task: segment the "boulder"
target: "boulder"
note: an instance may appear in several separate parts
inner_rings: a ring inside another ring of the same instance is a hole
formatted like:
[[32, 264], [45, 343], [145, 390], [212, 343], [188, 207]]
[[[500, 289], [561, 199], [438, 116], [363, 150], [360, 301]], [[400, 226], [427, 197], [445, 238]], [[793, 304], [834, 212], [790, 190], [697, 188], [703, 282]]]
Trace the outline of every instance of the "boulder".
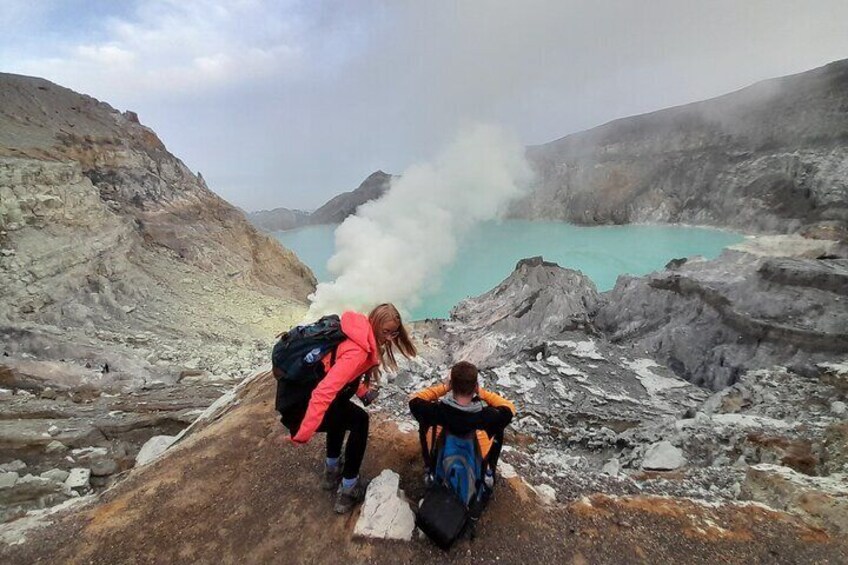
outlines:
[[76, 490], [84, 490], [88, 489], [91, 475], [91, 471], [86, 468], [72, 468], [65, 482], [65, 484], [68, 488]]
[[673, 445], [668, 441], [664, 440], [653, 444], [648, 448], [642, 463], [642, 468], [646, 470], [657, 470], [661, 471], [674, 470], [679, 468], [686, 464], [686, 459], [682, 451]]
[[14, 486], [20, 477], [18, 473], [9, 471], [11, 472], [4, 472], [0, 473], [0, 489], [5, 489]]
[[620, 472], [620, 463], [618, 459], [614, 458], [608, 461], [603, 467], [601, 472], [608, 475], [613, 476], [617, 476]]
[[162, 435], [158, 436], [154, 436], [143, 445], [136, 458], [136, 466], [144, 465], [156, 459], [175, 442], [177, 436], [167, 436]]
[[532, 487], [538, 496], [543, 505], [553, 505], [556, 501], [556, 492], [554, 488], [549, 485], [545, 484], [541, 484]]
[[399, 475], [393, 471], [385, 469], [369, 484], [366, 494], [365, 500], [354, 530], [354, 535], [370, 538], [410, 541], [415, 527], [415, 516], [399, 487]]
[[66, 481], [70, 474], [69, 472], [61, 469], [53, 469], [44, 472], [39, 476], [51, 480], [55, 482], [63, 483]]
[[49, 454], [60, 453], [66, 452], [68, 448], [62, 443], [58, 441], [54, 440], [49, 443], [45, 448], [45, 453]]
[[748, 468], [741, 490], [741, 496], [746, 499], [760, 502], [781, 510], [785, 510], [799, 515], [819, 526], [826, 527], [843, 534], [848, 534], [848, 491], [845, 486], [846, 475], [836, 474], [829, 477], [811, 477], [798, 473], [787, 467], [768, 464], [760, 464]]
[[26, 468], [27, 466], [23, 461], [19, 460], [15, 460], [1, 465], [0, 466], [0, 472], [15, 472], [20, 471]]

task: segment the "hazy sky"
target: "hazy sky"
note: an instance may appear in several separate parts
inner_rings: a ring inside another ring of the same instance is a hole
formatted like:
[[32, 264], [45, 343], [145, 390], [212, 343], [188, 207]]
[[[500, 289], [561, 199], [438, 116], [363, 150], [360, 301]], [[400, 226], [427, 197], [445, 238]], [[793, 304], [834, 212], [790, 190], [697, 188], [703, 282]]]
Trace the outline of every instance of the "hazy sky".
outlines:
[[0, 0], [0, 71], [40, 76], [108, 102], [119, 110], [133, 109], [191, 169], [202, 172], [212, 190], [247, 210], [278, 207], [314, 208], [339, 192], [352, 189], [374, 169], [396, 172], [431, 156], [465, 124], [482, 121], [503, 125], [527, 144], [541, 143], [620, 117], [724, 94], [762, 79], [799, 72], [848, 56], [848, 0], [721, 0], [579, 1], [557, 0], [424, 1], [146, 0]]

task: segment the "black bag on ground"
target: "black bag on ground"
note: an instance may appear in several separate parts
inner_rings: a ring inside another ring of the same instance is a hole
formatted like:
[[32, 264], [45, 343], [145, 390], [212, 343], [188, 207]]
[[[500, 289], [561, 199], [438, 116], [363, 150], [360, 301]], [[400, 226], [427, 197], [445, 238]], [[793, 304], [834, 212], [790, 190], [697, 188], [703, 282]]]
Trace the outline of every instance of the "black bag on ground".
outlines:
[[272, 350], [272, 368], [274, 376], [277, 380], [276, 408], [281, 414], [292, 407], [307, 401], [313, 389], [324, 376], [324, 367], [321, 360], [328, 352], [335, 354], [335, 348], [347, 338], [342, 331], [339, 315], [328, 315], [311, 324], [298, 326], [282, 334]]
[[469, 520], [469, 511], [454, 491], [441, 483], [435, 483], [428, 490], [416, 515], [415, 524], [437, 545], [444, 550], [448, 550], [451, 546], [463, 533]]

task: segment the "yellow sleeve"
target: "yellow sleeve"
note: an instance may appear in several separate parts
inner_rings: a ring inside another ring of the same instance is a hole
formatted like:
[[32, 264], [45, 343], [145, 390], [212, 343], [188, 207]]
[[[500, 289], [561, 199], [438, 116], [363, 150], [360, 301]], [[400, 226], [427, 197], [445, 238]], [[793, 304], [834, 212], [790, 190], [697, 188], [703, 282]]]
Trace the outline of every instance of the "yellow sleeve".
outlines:
[[448, 391], [447, 385], [440, 383], [412, 394], [411, 398], [417, 398], [429, 401], [434, 401], [445, 395]]
[[493, 392], [486, 390], [481, 387], [478, 391], [478, 395], [480, 399], [490, 406], [495, 407], [500, 407], [504, 406], [508, 407], [513, 414], [516, 414], [516, 410], [514, 404], [510, 401], [499, 395]]

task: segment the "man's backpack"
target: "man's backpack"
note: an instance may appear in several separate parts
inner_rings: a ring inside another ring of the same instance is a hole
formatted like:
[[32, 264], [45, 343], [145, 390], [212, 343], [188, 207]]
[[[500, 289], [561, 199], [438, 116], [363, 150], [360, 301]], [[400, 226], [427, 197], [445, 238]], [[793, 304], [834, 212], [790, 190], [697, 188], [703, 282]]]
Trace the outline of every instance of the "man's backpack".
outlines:
[[427, 491], [416, 516], [416, 525], [441, 548], [447, 550], [460, 536], [470, 531], [483, 503], [483, 478], [485, 471], [485, 463], [480, 453], [474, 433], [461, 437], [444, 431], [437, 440], [434, 427], [430, 460], [434, 465], [434, 483]]
[[284, 379], [291, 382], [301, 383], [313, 380], [319, 380], [324, 374], [316, 375], [315, 366], [321, 364], [321, 359], [329, 352], [334, 352], [336, 347], [347, 338], [342, 331], [339, 316], [335, 315], [328, 315], [311, 324], [298, 326], [282, 334], [272, 350], [272, 367], [275, 378], [279, 380]]

